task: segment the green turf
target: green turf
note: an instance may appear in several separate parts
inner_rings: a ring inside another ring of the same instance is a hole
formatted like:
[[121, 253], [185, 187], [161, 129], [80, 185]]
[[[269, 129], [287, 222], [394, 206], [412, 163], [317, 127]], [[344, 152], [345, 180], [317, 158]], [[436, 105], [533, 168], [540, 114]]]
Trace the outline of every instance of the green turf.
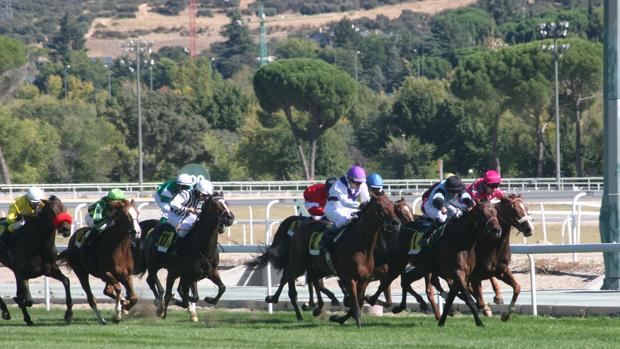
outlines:
[[[199, 310], [200, 323], [190, 323], [186, 312], [173, 311], [165, 321], [151, 316], [126, 316], [120, 324], [98, 325], [91, 311], [83, 310], [76, 311], [74, 323], [66, 326], [62, 319], [63, 313], [60, 309], [47, 312], [42, 309], [32, 309], [32, 315], [36, 326], [26, 327], [21, 320], [21, 313], [12, 306], [13, 320], [0, 322], [0, 348], [200, 348], [204, 347], [245, 348], [411, 348], [517, 348], [521, 349], [546, 348], [562, 349], [567, 348], [620, 348], [620, 318], [599, 317], [577, 318], [551, 318], [517, 315], [507, 323], [501, 323], [498, 318], [483, 318], [486, 328], [476, 328], [470, 315], [449, 318], [445, 328], [438, 328], [433, 317], [421, 315], [389, 316], [379, 317], [363, 316], [363, 328], [357, 329], [352, 322], [342, 326], [330, 322], [325, 318], [315, 319], [307, 313], [304, 322], [295, 321], [292, 312], [281, 312], [271, 315], [264, 312]], [[112, 311], [108, 310], [103, 312], [108, 319], [112, 317]]]

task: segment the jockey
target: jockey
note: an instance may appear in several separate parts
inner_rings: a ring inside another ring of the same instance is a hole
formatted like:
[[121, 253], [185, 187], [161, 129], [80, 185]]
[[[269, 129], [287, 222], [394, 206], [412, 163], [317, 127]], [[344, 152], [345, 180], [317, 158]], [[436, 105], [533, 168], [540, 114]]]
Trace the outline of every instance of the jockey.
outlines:
[[322, 219], [325, 214], [324, 210], [327, 200], [328, 192], [330, 188], [337, 180], [336, 178], [332, 177], [327, 179], [325, 183], [320, 183], [309, 186], [303, 193], [304, 201], [304, 206], [308, 211], [313, 219], [317, 220]]
[[[427, 217], [431, 218], [437, 227], [445, 224], [448, 219], [453, 217], [458, 218], [463, 214], [462, 210], [470, 210], [475, 204], [470, 195], [465, 191], [465, 187], [458, 176], [453, 175], [449, 177], [434, 188], [424, 206], [424, 211]], [[428, 245], [432, 237], [433, 232], [440, 229], [430, 229], [420, 241], [421, 246]]]
[[320, 246], [325, 249], [329, 249], [333, 245], [337, 232], [349, 223], [353, 216], [358, 210], [360, 203], [364, 203], [370, 201], [370, 197], [366, 183], [366, 174], [364, 169], [359, 166], [353, 166], [348, 171], [346, 176], [343, 176], [332, 185], [328, 193], [328, 201], [325, 207], [325, 215], [333, 224], [323, 235]]
[[176, 180], [171, 180], [164, 183], [158, 186], [154, 194], [154, 199], [156, 203], [161, 209], [162, 215], [160, 223], [166, 223], [170, 212], [170, 203], [173, 197], [181, 191], [190, 189], [193, 185], [193, 181], [191, 176], [187, 174], [180, 174]]
[[37, 187], [30, 187], [27, 191], [25, 195], [21, 196], [10, 205], [8, 214], [4, 223], [5, 224], [0, 225], [0, 233], [3, 241], [11, 236], [13, 232], [25, 225], [25, 217], [34, 217], [42, 205], [42, 200], [44, 196], [43, 190]]
[[376, 194], [379, 194], [383, 192], [383, 180], [381, 176], [377, 173], [371, 173], [367, 178], [367, 182], [366, 182], [368, 186], [370, 191]]
[[478, 202], [488, 201], [492, 201], [494, 199], [501, 199], [504, 197], [504, 193], [499, 187], [502, 179], [500, 175], [497, 171], [493, 170], [488, 170], [485, 174], [483, 178], [479, 178], [473, 183], [467, 186], [467, 191], [472, 198]]
[[180, 192], [170, 201], [170, 213], [168, 219], [168, 223], [174, 227], [177, 233], [177, 237], [169, 253], [176, 254], [179, 248], [182, 239], [186, 236], [197, 219], [199, 211], [203, 203], [208, 197], [213, 195], [213, 185], [209, 180], [203, 179], [197, 183], [193, 189], [187, 189]]
[[108, 227], [109, 216], [110, 212], [110, 203], [119, 200], [125, 200], [125, 194], [121, 189], [115, 188], [108, 191], [107, 195], [88, 207], [88, 212], [85, 218], [85, 222], [90, 229], [86, 235], [82, 247], [85, 248], [91, 244], [98, 237], [100, 233]]

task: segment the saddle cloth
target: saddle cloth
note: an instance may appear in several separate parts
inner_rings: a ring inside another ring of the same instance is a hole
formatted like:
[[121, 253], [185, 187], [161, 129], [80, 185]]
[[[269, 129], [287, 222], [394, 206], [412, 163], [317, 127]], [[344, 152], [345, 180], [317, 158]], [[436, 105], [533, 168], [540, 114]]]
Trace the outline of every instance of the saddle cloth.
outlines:
[[[325, 229], [321, 228], [312, 232], [309, 242], [309, 255], [316, 256], [320, 255], [320, 242], [325, 232], [332, 224], [325, 226]], [[342, 235], [346, 227], [341, 228], [338, 233], [334, 239], [334, 242], [337, 242]]]

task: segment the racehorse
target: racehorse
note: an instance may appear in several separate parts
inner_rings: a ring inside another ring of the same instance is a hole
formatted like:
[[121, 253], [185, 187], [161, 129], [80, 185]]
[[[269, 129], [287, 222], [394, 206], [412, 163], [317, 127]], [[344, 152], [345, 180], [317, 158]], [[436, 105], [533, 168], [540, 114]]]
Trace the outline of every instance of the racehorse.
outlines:
[[[72, 301], [70, 290], [70, 281], [60, 270], [57, 264], [57, 253], [55, 245], [55, 235], [58, 231], [62, 236], [67, 237], [71, 234], [71, 227], [72, 219], [60, 199], [53, 195], [47, 200], [42, 200], [43, 206], [34, 218], [26, 218], [26, 223], [18, 230], [8, 234], [14, 234], [4, 248], [0, 248], [0, 262], [14, 272], [17, 288], [16, 297], [13, 298], [22, 311], [24, 320], [27, 325], [34, 325], [27, 310], [33, 303], [29, 288], [29, 280], [43, 275], [61, 281], [65, 289], [67, 309], [64, 316], [65, 321], [69, 323], [73, 320]], [[5, 303], [0, 296], [0, 306], [3, 320], [9, 320], [11, 316]]]
[[[284, 285], [288, 284], [289, 296], [298, 320], [304, 319], [297, 303], [297, 293], [295, 285], [295, 279], [307, 271], [308, 281], [318, 288], [318, 283], [321, 278], [332, 275], [337, 275], [340, 279], [343, 292], [350, 298], [349, 310], [344, 317], [332, 316], [330, 320], [343, 324], [351, 315], [355, 318], [357, 326], [361, 327], [360, 316], [360, 309], [363, 303], [363, 296], [366, 288], [371, 279], [374, 268], [374, 250], [379, 236], [383, 235], [387, 240], [399, 227], [400, 221], [394, 212], [394, 204], [384, 195], [371, 194], [371, 201], [362, 205], [356, 219], [350, 222], [334, 245], [333, 253], [322, 253], [317, 256], [311, 256], [309, 250], [310, 237], [317, 231], [324, 231], [326, 223], [319, 221], [313, 221], [303, 225], [291, 240], [288, 263], [269, 259], [275, 266], [284, 266], [283, 275], [279, 286], [273, 296], [266, 297], [265, 301], [269, 303], [277, 303]], [[321, 313], [324, 304], [320, 292], [317, 294], [318, 306], [312, 314], [317, 315]], [[266, 264], [266, 260], [259, 257], [247, 265], [261, 267]]]
[[476, 325], [483, 326], [474, 305], [468, 286], [469, 278], [476, 266], [476, 248], [479, 238], [483, 235], [490, 235], [497, 240], [501, 237], [502, 229], [498, 221], [496, 209], [488, 201], [477, 205], [468, 212], [464, 213], [462, 217], [448, 221], [445, 227], [443, 237], [429, 249], [422, 250], [419, 255], [419, 259], [412, 270], [408, 271], [402, 278], [401, 285], [408, 285], [412, 282], [430, 274], [436, 274], [447, 280], [451, 280], [449, 293], [447, 297], [444, 311], [439, 320], [438, 325], [443, 327], [450, 311], [455, 297], [460, 292], [474, 317]]
[[[110, 202], [109, 224], [92, 243], [92, 246], [87, 249], [77, 247], [76, 238], [82, 236], [90, 228], [86, 227], [78, 230], [69, 241], [68, 248], [59, 255], [59, 260], [64, 261], [72, 268], [79, 280], [87, 296], [88, 303], [101, 324], [107, 324], [99, 311], [95, 298], [92, 293], [89, 280], [89, 274], [101, 279], [105, 282], [104, 295], [116, 300], [116, 313], [112, 319], [116, 322], [120, 322], [123, 309], [127, 311], [137, 303], [137, 297], [133, 288], [132, 274], [134, 267], [134, 261], [131, 249], [132, 236], [140, 236], [141, 230], [138, 221], [138, 213], [133, 200], [116, 200]], [[125, 287], [127, 300], [121, 298], [121, 284]]]
[[[533, 235], [534, 227], [528, 214], [521, 195], [510, 194], [509, 196], [502, 199], [495, 206], [497, 210], [497, 216], [502, 228], [502, 237], [498, 240], [494, 239], [486, 235], [481, 236], [476, 246], [476, 265], [474, 270], [470, 277], [473, 294], [477, 301], [477, 305], [479, 309], [483, 309], [485, 315], [490, 316], [492, 311], [483, 300], [481, 281], [494, 277], [498, 278], [513, 288], [513, 296], [507, 311], [502, 314], [501, 321], [508, 321], [515, 308], [515, 304], [520, 292], [520, 286], [512, 275], [509, 265], [511, 260], [510, 241], [510, 231], [513, 226], [527, 237]], [[497, 293], [497, 288], [495, 299], [501, 298]]]
[[[168, 304], [172, 298], [172, 289], [176, 279], [181, 278], [180, 290], [183, 305], [189, 302], [188, 298], [189, 288], [191, 287], [195, 297], [199, 297], [194, 283], [206, 277], [218, 286], [218, 292], [216, 297], [205, 297], [205, 303], [216, 304], [226, 288], [222, 282], [217, 269], [219, 262], [219, 253], [217, 249], [217, 243], [218, 235], [224, 232], [224, 228], [232, 225], [234, 221], [234, 215], [229, 209], [221, 193], [209, 197], [203, 203], [198, 218], [187, 235], [179, 255], [159, 252], [157, 244], [161, 234], [165, 231], [165, 226], [159, 226], [144, 238], [143, 247], [143, 253], [146, 269], [136, 271], [142, 274], [148, 271], [147, 282], [155, 297], [158, 308], [157, 312], [162, 318], [166, 317]], [[162, 268], [168, 271], [165, 293], [156, 273]]]

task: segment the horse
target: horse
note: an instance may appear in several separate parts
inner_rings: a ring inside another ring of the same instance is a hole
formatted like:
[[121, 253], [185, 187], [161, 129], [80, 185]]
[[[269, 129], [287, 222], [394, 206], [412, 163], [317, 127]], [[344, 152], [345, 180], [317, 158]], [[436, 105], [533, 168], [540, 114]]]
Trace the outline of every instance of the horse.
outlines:
[[[406, 273], [402, 278], [401, 285], [407, 285], [416, 280], [434, 273], [447, 280], [451, 280], [450, 287], [445, 306], [438, 323], [441, 327], [445, 325], [446, 317], [450, 312], [455, 297], [460, 292], [473, 315], [477, 326], [484, 326], [478, 315], [468, 287], [468, 281], [476, 266], [476, 248], [478, 241], [482, 235], [490, 235], [497, 240], [501, 237], [502, 229], [497, 217], [497, 212], [494, 206], [486, 202], [475, 206], [469, 211], [464, 213], [462, 217], [448, 221], [444, 230], [444, 235], [438, 242], [429, 249], [422, 250], [414, 268]], [[427, 293], [430, 292], [429, 297], [433, 297], [432, 287], [427, 286]]]
[[[511, 258], [510, 243], [510, 231], [513, 226], [527, 237], [533, 234], [534, 228], [521, 195], [510, 194], [494, 205], [497, 210], [497, 216], [503, 231], [501, 238], [497, 240], [485, 235], [481, 236], [476, 246], [476, 266], [470, 277], [470, 281], [474, 297], [477, 301], [477, 307], [484, 310], [485, 316], [491, 316], [491, 310], [483, 300], [481, 281], [495, 277], [498, 278], [513, 288], [513, 296], [506, 312], [502, 314], [501, 321], [508, 321], [515, 308], [515, 304], [520, 292], [520, 286], [513, 276], [509, 266]], [[501, 299], [501, 295], [497, 294], [499, 289], [497, 287], [495, 299]]]
[[[83, 236], [89, 228], [85, 227], [80, 229], [70, 238], [67, 250], [63, 251], [58, 258], [69, 265], [78, 278], [86, 294], [89, 305], [94, 312], [100, 324], [105, 325], [106, 321], [98, 310], [96, 300], [92, 293], [89, 280], [89, 275], [93, 275], [105, 282], [104, 295], [114, 299], [116, 304], [115, 308], [116, 312], [113, 318], [113, 322], [120, 322], [122, 311], [127, 311], [137, 303], [137, 297], [133, 287], [132, 275], [134, 268], [134, 261], [131, 249], [133, 236], [140, 236], [141, 230], [138, 221], [138, 213], [133, 200], [116, 200], [110, 202], [109, 224], [92, 243], [89, 249], [79, 248], [76, 244], [77, 237]], [[125, 287], [127, 299], [121, 298], [121, 284]]]
[[[64, 319], [67, 323], [71, 323], [73, 319], [72, 302], [70, 291], [70, 281], [60, 270], [57, 263], [57, 253], [55, 245], [55, 236], [57, 232], [67, 238], [71, 233], [71, 227], [72, 219], [60, 199], [55, 196], [51, 196], [46, 200], [42, 200], [43, 206], [33, 218], [26, 218], [26, 223], [10, 237], [5, 248], [0, 248], [0, 262], [14, 272], [17, 288], [16, 295], [13, 299], [22, 311], [24, 322], [29, 326], [34, 325], [27, 310], [33, 303], [29, 288], [29, 280], [43, 275], [61, 281], [65, 289], [67, 308], [64, 315]], [[0, 306], [3, 320], [10, 320], [11, 316], [5, 303], [0, 296]]]
[[[384, 194], [376, 195], [371, 193], [371, 200], [367, 203], [362, 205], [356, 219], [350, 222], [335, 243], [332, 253], [322, 253], [317, 256], [310, 255], [309, 248], [310, 239], [314, 232], [325, 230], [326, 222], [313, 221], [303, 225], [297, 233], [292, 238], [287, 262], [268, 259], [275, 266], [284, 266], [283, 275], [279, 286], [273, 296], [266, 297], [265, 301], [269, 303], [277, 303], [284, 285], [288, 284], [289, 296], [298, 320], [304, 319], [297, 303], [297, 293], [295, 283], [296, 278], [307, 272], [308, 281], [313, 283], [317, 287], [320, 279], [334, 274], [340, 278], [340, 284], [346, 297], [350, 298], [349, 310], [344, 317], [332, 316], [329, 320], [342, 324], [353, 315], [358, 327], [361, 327], [360, 316], [360, 309], [363, 303], [363, 296], [366, 288], [371, 279], [374, 268], [374, 250], [380, 235], [389, 240], [391, 234], [398, 230], [400, 222], [394, 211], [394, 205]], [[324, 304], [320, 292], [317, 293], [318, 307], [312, 312], [315, 316], [321, 313]], [[247, 264], [251, 266], [263, 267], [268, 261], [259, 257]]]
[[[138, 270], [137, 273], [143, 274], [148, 272], [147, 282], [154, 295], [158, 307], [157, 314], [166, 319], [168, 304], [172, 298], [172, 288], [176, 279], [181, 278], [180, 288], [183, 306], [189, 303], [188, 296], [190, 286], [195, 297], [199, 297], [194, 283], [206, 277], [218, 286], [218, 292], [216, 297], [205, 297], [205, 303], [216, 304], [226, 289], [219, 275], [217, 268], [219, 261], [219, 253], [217, 249], [217, 243], [218, 235], [224, 232], [224, 228], [232, 225], [234, 221], [234, 215], [229, 209], [221, 193], [209, 197], [204, 201], [197, 220], [185, 238], [184, 248], [179, 255], [159, 252], [157, 245], [160, 236], [165, 230], [165, 226], [159, 226], [146, 236], [143, 242], [143, 254], [146, 269]], [[156, 274], [161, 268], [165, 268], [168, 272], [165, 292]], [[197, 320], [196, 316], [192, 313], [192, 320]]]

